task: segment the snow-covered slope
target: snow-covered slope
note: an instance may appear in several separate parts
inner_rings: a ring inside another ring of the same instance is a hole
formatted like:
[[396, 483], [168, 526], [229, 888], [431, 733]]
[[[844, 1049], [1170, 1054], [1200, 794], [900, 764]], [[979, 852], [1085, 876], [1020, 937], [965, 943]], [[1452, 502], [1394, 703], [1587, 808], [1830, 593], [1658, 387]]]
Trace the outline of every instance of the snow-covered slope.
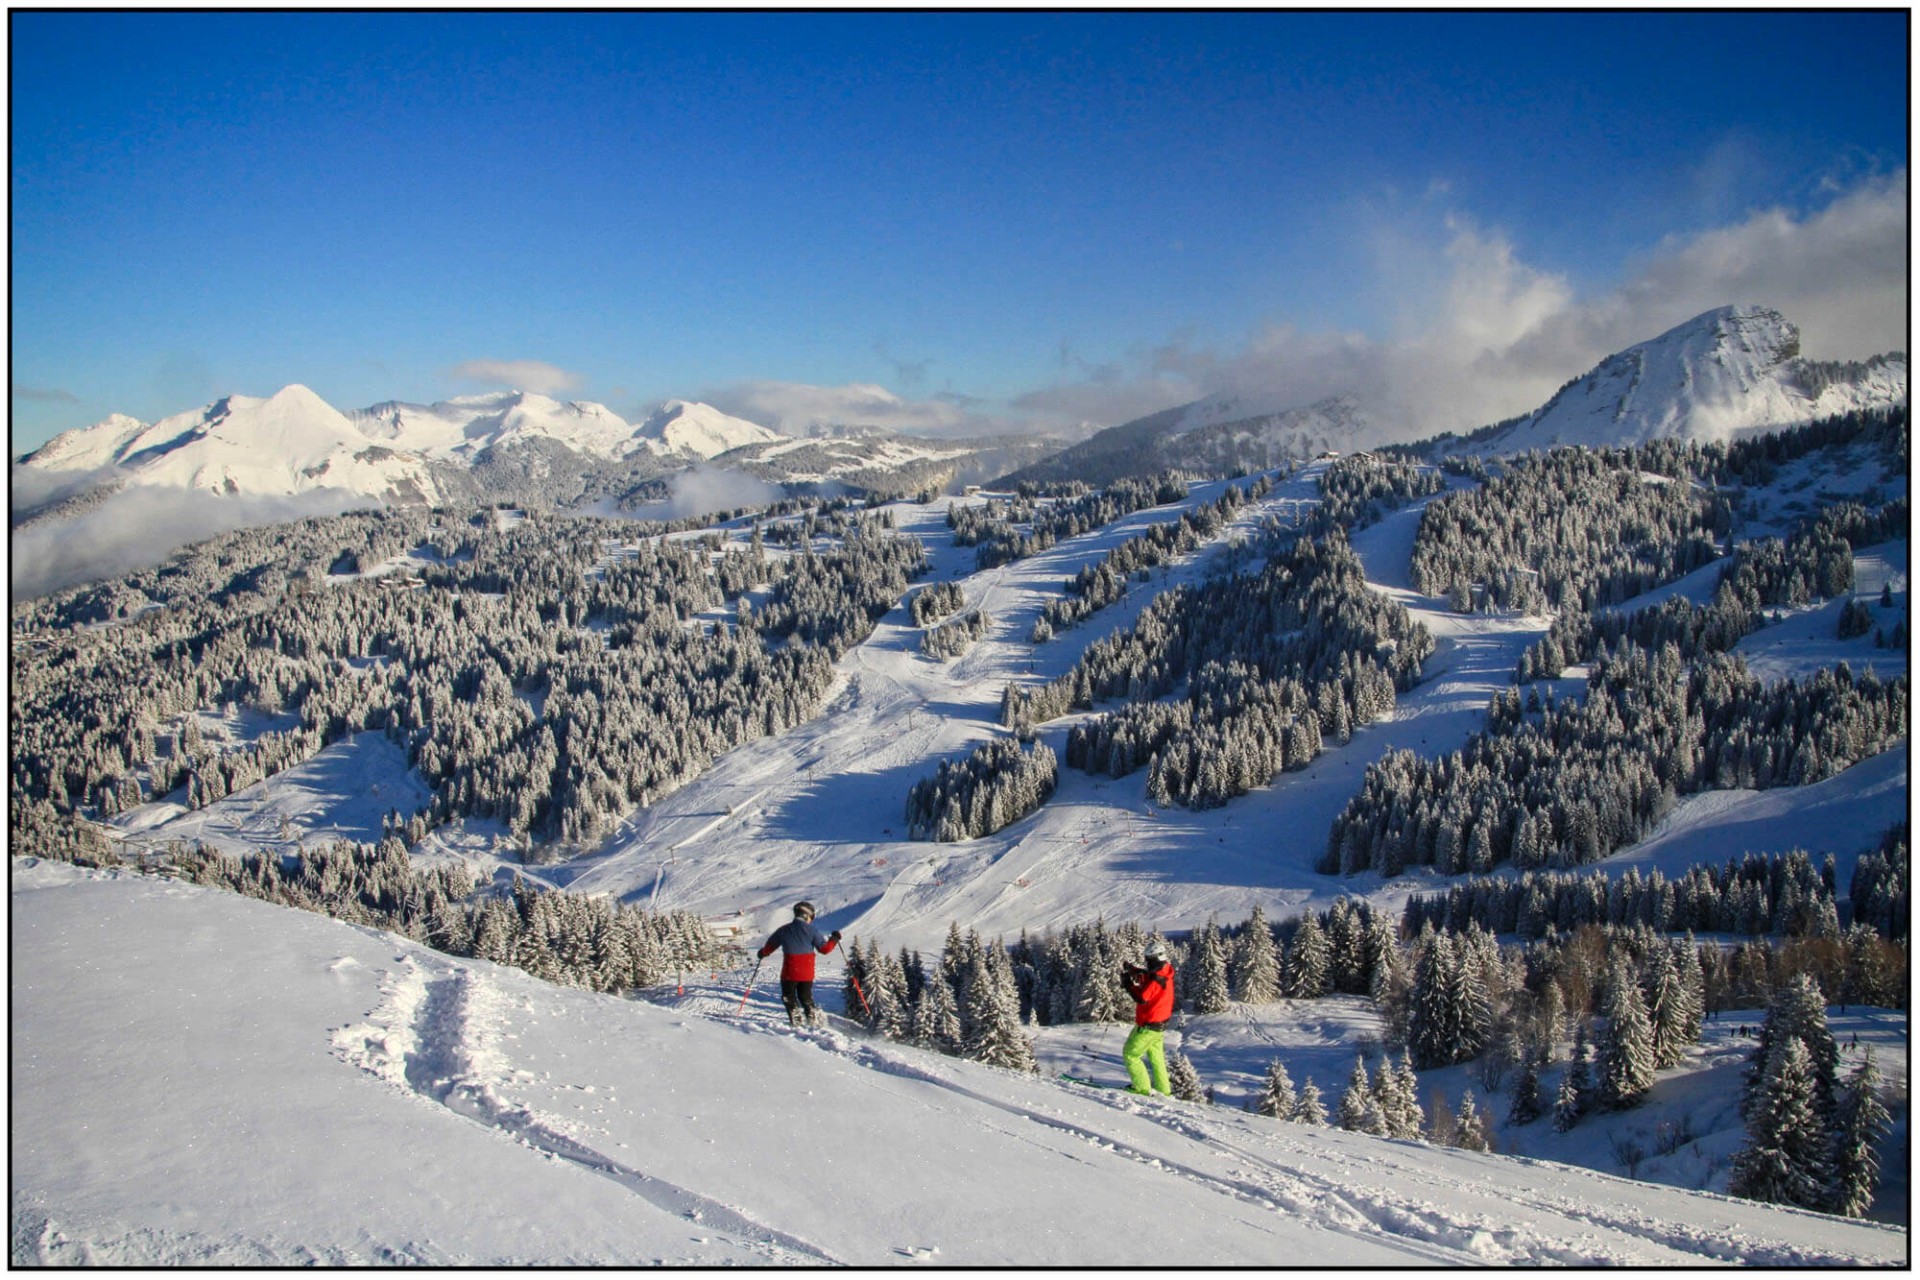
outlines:
[[1218, 475], [1237, 469], [1260, 469], [1333, 451], [1346, 452], [1386, 443], [1396, 438], [1394, 424], [1380, 420], [1354, 395], [1338, 395], [1300, 408], [1262, 409], [1239, 395], [1213, 397], [1146, 416], [1106, 430], [1004, 478], [999, 484], [1077, 479], [1096, 484], [1173, 469]]
[[703, 403], [669, 400], [662, 404], [636, 428], [638, 436], [658, 446], [662, 452], [691, 455], [707, 460], [747, 445], [776, 443], [784, 439], [780, 434], [747, 420], [731, 416]]
[[424, 459], [378, 443], [309, 389], [295, 383], [266, 398], [233, 395], [147, 426], [121, 415], [58, 437], [23, 460], [25, 466], [50, 472], [115, 467], [129, 484], [255, 496], [288, 496], [320, 489], [340, 489], [392, 501], [432, 501], [436, 491]]
[[1570, 383], [1537, 411], [1482, 445], [1503, 453], [1565, 445], [1624, 446], [1665, 438], [1705, 441], [1724, 440], [1744, 432], [1791, 425], [1850, 410], [1904, 404], [1908, 394], [1905, 356], [1880, 357], [1855, 367], [1825, 365], [1800, 359], [1800, 330], [1778, 311], [1760, 306], [1726, 306], [1700, 315], [1658, 337], [1615, 354]]
[[113, 465], [129, 443], [148, 429], [149, 424], [125, 414], [114, 413], [99, 423], [62, 432], [23, 459], [26, 464], [50, 471], [73, 470], [96, 470]]
[[10, 1261], [13, 1265], [210, 1266], [796, 1265], [1395, 1267], [1418, 1265], [1901, 1266], [1908, 1254], [1905, 1230], [1620, 1179], [1583, 1169], [1282, 1123], [1238, 1111], [1097, 1091], [829, 1031], [789, 1033], [764, 987], [740, 1011], [743, 974], [693, 976], [683, 997], [667, 987], [638, 1002], [552, 986], [510, 969], [433, 953], [401, 938], [204, 888], [17, 858], [12, 863]]

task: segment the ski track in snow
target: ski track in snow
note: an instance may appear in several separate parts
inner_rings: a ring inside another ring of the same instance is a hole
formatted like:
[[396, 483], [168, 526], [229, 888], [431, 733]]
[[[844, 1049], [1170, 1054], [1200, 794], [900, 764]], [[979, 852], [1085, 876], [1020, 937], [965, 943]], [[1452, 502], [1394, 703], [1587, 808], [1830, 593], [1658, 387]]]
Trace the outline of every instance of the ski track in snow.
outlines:
[[565, 1133], [562, 1122], [506, 1100], [498, 1089], [514, 1076], [498, 1029], [501, 997], [473, 968], [447, 965], [445, 973], [429, 978], [421, 965], [406, 956], [399, 975], [383, 984], [384, 1001], [367, 1022], [335, 1033], [336, 1052], [385, 1081], [536, 1150], [612, 1182], [667, 1213], [693, 1221], [714, 1234], [728, 1236], [774, 1265], [843, 1265], [839, 1259], [792, 1235], [757, 1223], [740, 1210], [622, 1163]]
[[[695, 993], [676, 1003], [676, 1009], [731, 1023], [747, 1034], [794, 1035], [872, 1074], [871, 1086], [884, 1089], [886, 1077], [912, 1079], [1085, 1144], [1105, 1156], [1123, 1159], [1330, 1232], [1402, 1250], [1421, 1260], [1451, 1265], [1580, 1266], [1672, 1265], [1705, 1260], [1731, 1265], [1793, 1267], [1853, 1265], [1857, 1258], [1786, 1246], [1765, 1246], [1697, 1224], [1648, 1215], [1637, 1206], [1618, 1207], [1614, 1188], [1651, 1186], [1591, 1170], [1516, 1157], [1485, 1157], [1502, 1165], [1514, 1160], [1540, 1168], [1544, 1180], [1602, 1181], [1609, 1187], [1589, 1198], [1573, 1194], [1516, 1194], [1508, 1182], [1488, 1186], [1486, 1213], [1467, 1214], [1457, 1203], [1464, 1188], [1452, 1169], [1435, 1170], [1408, 1156], [1434, 1150], [1426, 1145], [1353, 1137], [1354, 1143], [1384, 1143], [1378, 1154], [1293, 1140], [1286, 1127], [1259, 1135], [1239, 1113], [1196, 1110], [1190, 1104], [1062, 1083], [1037, 1082], [1116, 1113], [1122, 1124], [1150, 1122], [1191, 1141], [1197, 1151], [1238, 1165], [1218, 1172], [1148, 1150], [1082, 1120], [971, 1088], [940, 1067], [942, 1060], [840, 1030], [831, 1014], [827, 1028], [788, 1030], [781, 1016], [761, 1006], [737, 1018], [738, 1003], [717, 994]], [[1573, 1236], [1516, 1222], [1516, 1207], [1549, 1221], [1588, 1224], [1596, 1231]], [[1289, 1155], [1336, 1168], [1331, 1174], [1279, 1162]], [[1060, 1151], [1014, 1127], [996, 1130], [1009, 1137]]]
[[[870, 1043], [855, 1042], [839, 1030], [800, 1030], [799, 1035], [875, 1074], [874, 1087], [884, 1088], [883, 1078], [896, 1077], [921, 1082], [1086, 1144], [1106, 1156], [1118, 1158], [1180, 1178], [1236, 1200], [1310, 1221], [1318, 1229], [1376, 1243], [1384, 1243], [1426, 1261], [1452, 1265], [1473, 1260], [1454, 1250], [1444, 1237], [1409, 1233], [1399, 1224], [1374, 1219], [1351, 1208], [1331, 1186], [1307, 1184], [1312, 1180], [1270, 1166], [1248, 1180], [1211, 1172], [1140, 1149], [1114, 1136], [1057, 1115], [1009, 1101], [969, 1087], [934, 1068], [922, 1066]], [[1099, 1098], [1097, 1102], [1127, 1115], [1163, 1125], [1203, 1145], [1219, 1146], [1218, 1134], [1196, 1126], [1183, 1126], [1170, 1109], [1184, 1104], [1126, 1097], [1122, 1100]], [[1077, 1162], [1089, 1158], [1037, 1140], [1017, 1127], [996, 1129], [1012, 1139], [1033, 1143]], [[1264, 1157], [1248, 1157], [1252, 1163], [1266, 1164]]]

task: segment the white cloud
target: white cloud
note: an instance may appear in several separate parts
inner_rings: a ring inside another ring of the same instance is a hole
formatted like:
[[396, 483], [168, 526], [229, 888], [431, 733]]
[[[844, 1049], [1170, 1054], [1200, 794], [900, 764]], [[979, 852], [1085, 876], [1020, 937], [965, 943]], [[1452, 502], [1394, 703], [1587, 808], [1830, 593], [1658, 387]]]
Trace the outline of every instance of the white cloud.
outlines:
[[787, 496], [780, 487], [743, 472], [717, 467], [695, 466], [674, 475], [669, 482], [669, 497], [664, 502], [645, 504], [631, 512], [637, 518], [667, 520], [730, 509], [768, 506]]
[[541, 361], [529, 360], [481, 360], [467, 361], [453, 368], [450, 373], [454, 378], [492, 386], [501, 386], [547, 395], [571, 391], [585, 382], [581, 375]]
[[1256, 411], [1303, 406], [1342, 391], [1354, 392], [1406, 437], [1471, 428], [1530, 410], [1601, 359], [1721, 305], [1753, 303], [1775, 307], [1802, 329], [1804, 353], [1821, 358], [1860, 358], [1903, 347], [1909, 306], [1906, 174], [1859, 182], [1819, 211], [1801, 217], [1781, 209], [1760, 210], [1731, 225], [1667, 243], [1628, 268], [1621, 284], [1590, 297], [1578, 297], [1565, 275], [1523, 261], [1506, 235], [1455, 217], [1434, 228], [1404, 227], [1376, 245], [1375, 284], [1398, 310], [1386, 336], [1304, 331], [1281, 323], [1262, 328], [1236, 350], [1200, 349], [1178, 338], [1099, 367], [1062, 355], [1069, 377], [1014, 398], [1011, 404], [1040, 426], [1092, 419], [1108, 425], [1217, 393], [1239, 394]]
[[79, 397], [68, 391], [60, 388], [38, 388], [15, 383], [10, 385], [10, 398], [29, 402], [59, 404], [80, 404]]
[[965, 434], [977, 425], [950, 397], [908, 401], [883, 386], [870, 383], [853, 383], [835, 387], [762, 380], [701, 392], [700, 399], [726, 412], [792, 435], [804, 435], [814, 428], [840, 425], [877, 427], [909, 434], [936, 435]]
[[[291, 497], [213, 496], [204, 491], [134, 484], [76, 515], [15, 529], [10, 536], [9, 581], [15, 599], [27, 599], [89, 581], [118, 576], [161, 563], [182, 547], [231, 530], [367, 507], [367, 497], [340, 489], [321, 489]], [[48, 477], [35, 475], [33, 468], [13, 467], [11, 473], [16, 511], [60, 499], [94, 483], [112, 483], [118, 477], [113, 470]]]

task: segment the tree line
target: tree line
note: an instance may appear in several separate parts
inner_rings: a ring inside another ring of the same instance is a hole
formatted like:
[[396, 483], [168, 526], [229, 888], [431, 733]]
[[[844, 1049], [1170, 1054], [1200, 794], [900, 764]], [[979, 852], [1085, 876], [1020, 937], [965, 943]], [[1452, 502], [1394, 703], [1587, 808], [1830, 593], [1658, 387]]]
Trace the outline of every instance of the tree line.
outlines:
[[1615, 654], [1600, 653], [1593, 662], [1584, 699], [1522, 703], [1517, 688], [1495, 696], [1485, 728], [1460, 750], [1430, 761], [1405, 751], [1391, 752], [1369, 767], [1360, 789], [1334, 821], [1319, 868], [1323, 873], [1396, 875], [1410, 866], [1429, 865], [1451, 874], [1482, 872], [1509, 861], [1522, 870], [1585, 865], [1645, 836], [1678, 796], [1704, 790], [1805, 785], [1831, 776], [1905, 737], [1907, 679], [1880, 680], [1871, 670], [1857, 678], [1844, 663], [1805, 679], [1763, 683], [1734, 655], [1716, 654], [1690, 671], [1672, 644], [1650, 654], [1628, 642]]
[[[976, 547], [976, 570], [984, 570], [1045, 551], [1059, 541], [1098, 529], [1138, 510], [1184, 500], [1190, 494], [1187, 479], [1174, 471], [1147, 478], [1122, 478], [1099, 490], [1088, 491], [1083, 483], [1041, 488], [1023, 485], [1012, 499], [993, 498], [982, 504], [949, 504], [947, 520], [955, 545]], [[1051, 495], [1051, 502], [1038, 500]]]
[[548, 982], [611, 993], [657, 985], [679, 974], [731, 964], [730, 957], [699, 916], [683, 911], [655, 912], [620, 904], [610, 898], [539, 889], [516, 875], [509, 893], [485, 891], [471, 866], [459, 861], [417, 867], [398, 838], [372, 844], [340, 840], [287, 855], [265, 852], [230, 854], [203, 845], [178, 842], [128, 860], [94, 833], [79, 844], [16, 844], [15, 854], [33, 853], [92, 866], [123, 866], [395, 933], [449, 955], [483, 959], [519, 968]]
[[1672, 642], [1689, 662], [1711, 653], [1726, 652], [1763, 625], [1767, 608], [1801, 606], [1853, 590], [1855, 551], [1905, 534], [1910, 527], [1910, 505], [1902, 498], [1872, 511], [1857, 503], [1839, 503], [1800, 525], [1786, 541], [1772, 538], [1740, 544], [1722, 568], [1711, 603], [1704, 607], [1678, 597], [1639, 610], [1563, 611], [1556, 616], [1547, 634], [1524, 653], [1516, 671], [1521, 682], [1558, 677], [1566, 665], [1589, 662], [1602, 645], [1613, 649], [1628, 641], [1650, 651]]
[[1261, 498], [1272, 486], [1263, 478], [1254, 482], [1246, 492], [1235, 486], [1227, 485], [1219, 499], [1184, 513], [1175, 520], [1153, 526], [1109, 551], [1099, 563], [1085, 567], [1064, 583], [1065, 596], [1049, 601], [1035, 622], [1030, 638], [1034, 644], [1045, 643], [1060, 631], [1123, 599], [1130, 577], [1145, 577], [1148, 571], [1192, 551], [1224, 529], [1244, 502]]
[[1810, 454], [1862, 444], [1878, 450], [1890, 471], [1904, 473], [1908, 448], [1906, 410], [1900, 408], [1845, 414], [1731, 443], [1656, 441], [1631, 449], [1566, 448], [1508, 459], [1497, 475], [1479, 468], [1485, 479], [1480, 488], [1448, 495], [1428, 505], [1416, 541], [1412, 567], [1414, 586], [1425, 594], [1446, 596], [1455, 609], [1514, 609], [1531, 612], [1582, 611], [1614, 604], [1711, 562], [1733, 528], [1741, 486], [1767, 484], [1783, 465]]
[[1452, 493], [1426, 506], [1411, 559], [1411, 581], [1422, 594], [1445, 597], [1459, 611], [1507, 609], [1542, 613], [1616, 603], [1705, 565], [1718, 557], [1717, 540], [1731, 532], [1733, 511], [1729, 500], [1685, 478], [1651, 472], [1640, 450], [1568, 449], [1510, 460], [1503, 473], [1479, 488]]
[[[1343, 744], [1355, 729], [1392, 711], [1397, 690], [1411, 686], [1432, 649], [1431, 635], [1396, 602], [1367, 588], [1359, 559], [1337, 531], [1319, 538], [1297, 536], [1274, 546], [1257, 575], [1223, 576], [1160, 594], [1130, 630], [1090, 645], [1072, 670], [1044, 686], [1007, 686], [1002, 699], [1001, 722], [1020, 730], [1111, 697], [1130, 704], [1073, 727], [1066, 742], [1068, 765], [1118, 778], [1145, 767], [1148, 795], [1156, 802], [1201, 808], [1219, 805], [1317, 757], [1327, 739]], [[1184, 697], [1158, 702], [1185, 684]]]
[[1351, 532], [1372, 523], [1412, 500], [1441, 492], [1447, 486], [1439, 470], [1384, 452], [1364, 452], [1333, 459], [1323, 470], [1317, 483], [1323, 499], [1313, 515], [1315, 531], [1324, 533], [1337, 526]]
[[962, 759], [941, 762], [935, 774], [913, 784], [904, 807], [909, 838], [947, 842], [977, 838], [997, 831], [1039, 808], [1056, 788], [1058, 764], [1052, 748], [1038, 741], [1024, 748], [1012, 738], [996, 738], [982, 744]]
[[[1749, 854], [1728, 860], [1721, 869], [1698, 863], [1673, 880], [1656, 868], [1644, 875], [1634, 866], [1616, 876], [1606, 872], [1528, 871], [1515, 878], [1478, 877], [1455, 883], [1442, 892], [1412, 895], [1402, 912], [1402, 930], [1415, 933], [1426, 922], [1458, 930], [1471, 921], [1497, 933], [1537, 939], [1551, 926], [1564, 931], [1585, 924], [1645, 923], [1658, 931], [1838, 938], [1840, 930], [1833, 855], [1829, 852], [1817, 869], [1807, 851], [1795, 850], [1780, 855]], [[1884, 858], [1871, 855], [1866, 876], [1856, 869], [1853, 879], [1854, 919], [1868, 924], [1883, 936], [1893, 936], [1881, 898]]]
[[1432, 637], [1395, 602], [1366, 588], [1363, 566], [1339, 532], [1317, 538], [1298, 536], [1274, 546], [1258, 574], [1219, 577], [1160, 593], [1131, 629], [1090, 645], [1072, 670], [1048, 684], [1028, 687], [1009, 685], [1003, 695], [1001, 721], [1011, 727], [1032, 726], [1076, 710], [1091, 709], [1095, 699], [1116, 697], [1139, 703], [1163, 697], [1211, 662], [1224, 667], [1237, 662], [1263, 679], [1287, 678], [1315, 687], [1340, 675], [1343, 658], [1349, 674], [1368, 668], [1382, 670], [1393, 689], [1407, 689], [1418, 679], [1420, 664], [1432, 651]]
[[947, 660], [964, 655], [975, 643], [986, 635], [991, 626], [992, 617], [984, 611], [975, 609], [930, 628], [921, 636], [920, 649], [925, 656], [938, 660]]
[[965, 603], [964, 590], [958, 582], [949, 581], [932, 584], [916, 593], [910, 600], [910, 613], [915, 625], [924, 627], [962, 609]]

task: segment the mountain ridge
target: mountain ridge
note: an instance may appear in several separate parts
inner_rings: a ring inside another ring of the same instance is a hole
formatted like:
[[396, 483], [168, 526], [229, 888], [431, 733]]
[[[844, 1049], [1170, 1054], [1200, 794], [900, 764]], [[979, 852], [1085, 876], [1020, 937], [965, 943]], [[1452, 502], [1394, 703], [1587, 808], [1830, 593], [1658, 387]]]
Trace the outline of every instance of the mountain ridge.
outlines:
[[1801, 330], [1776, 309], [1754, 305], [1728, 305], [1700, 314], [1658, 336], [1608, 356], [1512, 426], [1482, 438], [1481, 448], [1507, 452], [1572, 445], [1617, 446], [1645, 444], [1657, 438], [1719, 443], [1749, 432], [1772, 429], [1855, 410], [1882, 408], [1905, 401], [1908, 387], [1904, 353], [1885, 353], [1855, 365], [1809, 361], [1801, 355]]
[[[1477, 452], [1505, 454], [1564, 445], [1627, 446], [1662, 437], [1714, 442], [1856, 410], [1904, 404], [1908, 395], [1906, 354], [1885, 353], [1860, 362], [1814, 361], [1800, 355], [1800, 329], [1774, 308], [1748, 304], [1717, 307], [1603, 359], [1528, 414], [1471, 434]], [[1254, 410], [1241, 395], [1217, 394], [1116, 425], [1036, 464], [999, 478], [998, 485], [1078, 479], [1094, 484], [1171, 469], [1218, 473], [1415, 440], [1419, 437], [1375, 411], [1359, 392], [1345, 392], [1302, 406]]]

